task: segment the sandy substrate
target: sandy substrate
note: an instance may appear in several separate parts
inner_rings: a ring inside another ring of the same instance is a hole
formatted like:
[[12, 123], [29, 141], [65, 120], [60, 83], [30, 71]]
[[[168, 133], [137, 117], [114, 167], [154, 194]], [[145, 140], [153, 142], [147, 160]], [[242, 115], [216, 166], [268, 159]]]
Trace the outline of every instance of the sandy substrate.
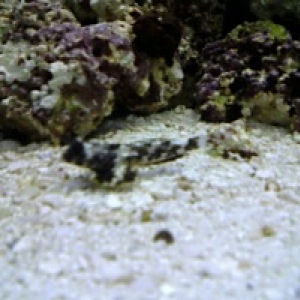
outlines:
[[[191, 151], [183, 157], [173, 161], [141, 168], [137, 180], [132, 184], [110, 189], [95, 185], [88, 170], [64, 163], [61, 159], [63, 149], [44, 144], [22, 147], [12, 141], [1, 141], [0, 150], [0, 300], [66, 300], [177, 299], [300, 299], [300, 146], [298, 140], [284, 129], [260, 124], [251, 124], [248, 129], [249, 137], [259, 155], [246, 160], [238, 157], [227, 158], [203, 149]], [[206, 132], [212, 126], [198, 121], [198, 116], [192, 111], [183, 109], [145, 117], [130, 117], [123, 121], [108, 122], [99, 135], [100, 139], [125, 143], [148, 138], [183, 138]], [[165, 228], [174, 238], [173, 244], [162, 240], [154, 241], [155, 234]]]

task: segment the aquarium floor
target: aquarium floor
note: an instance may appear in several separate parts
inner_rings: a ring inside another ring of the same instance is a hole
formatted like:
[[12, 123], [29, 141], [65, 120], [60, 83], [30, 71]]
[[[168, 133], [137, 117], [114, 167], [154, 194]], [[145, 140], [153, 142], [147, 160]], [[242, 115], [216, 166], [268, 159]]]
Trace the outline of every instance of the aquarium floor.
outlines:
[[[61, 160], [63, 148], [51, 146], [45, 143], [22, 146], [12, 140], [1, 140], [0, 148], [0, 299], [5, 300], [104, 300], [223, 299], [237, 300], [244, 299], [300, 299], [300, 143], [287, 130], [266, 125], [253, 123], [249, 128], [249, 137], [259, 150], [259, 155], [249, 160], [226, 159], [201, 149], [192, 151], [177, 160], [141, 168], [137, 180], [131, 184], [109, 189], [96, 185], [89, 171], [66, 163]], [[130, 116], [124, 121], [108, 121], [99, 134], [105, 140], [128, 143], [147, 138], [164, 138], [177, 139], [194, 135], [212, 126], [198, 121], [198, 117], [193, 111], [181, 108], [174, 111], [143, 117]]]

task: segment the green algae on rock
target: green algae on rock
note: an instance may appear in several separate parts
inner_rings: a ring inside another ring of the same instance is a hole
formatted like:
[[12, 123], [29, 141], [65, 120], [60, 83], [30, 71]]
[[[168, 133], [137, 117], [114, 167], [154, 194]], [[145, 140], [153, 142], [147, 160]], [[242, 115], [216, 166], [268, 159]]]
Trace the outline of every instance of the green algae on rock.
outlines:
[[264, 32], [269, 36], [267, 37], [273, 40], [281, 40], [283, 41], [290, 37], [288, 31], [282, 26], [274, 23], [270, 21], [259, 21], [251, 23], [247, 23], [243, 25], [239, 25], [228, 34], [228, 36], [234, 40], [237, 40], [247, 36], [261, 32]]
[[291, 33], [293, 37], [300, 38], [299, 26], [300, 20], [300, 6], [298, 0], [284, 0], [286, 1], [278, 0], [250, 0], [251, 12], [259, 18], [266, 20], [271, 20], [280, 24], [286, 27]]
[[226, 38], [207, 45], [204, 49], [202, 54], [203, 66], [202, 75], [197, 85], [195, 94], [198, 107], [204, 120], [215, 122], [224, 121], [232, 121], [240, 117], [252, 118], [262, 122], [286, 126], [299, 131], [299, 104], [300, 92], [299, 88], [300, 84], [300, 42], [292, 39], [284, 28], [270, 22], [257, 22], [253, 23], [246, 23], [238, 27], [228, 34]]

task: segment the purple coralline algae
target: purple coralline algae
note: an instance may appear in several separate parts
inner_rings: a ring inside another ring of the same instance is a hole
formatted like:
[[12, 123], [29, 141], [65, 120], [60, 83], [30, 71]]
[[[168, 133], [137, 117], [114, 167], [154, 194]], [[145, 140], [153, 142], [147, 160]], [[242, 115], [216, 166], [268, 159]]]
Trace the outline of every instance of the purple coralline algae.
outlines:
[[0, 128], [4, 131], [14, 130], [30, 140], [47, 139], [56, 143], [65, 143], [76, 137], [84, 137], [95, 131], [115, 109], [147, 114], [178, 104], [195, 105], [200, 112], [203, 120], [214, 122], [232, 121], [242, 117], [251, 118], [268, 123], [288, 126], [300, 132], [300, 42], [292, 38], [282, 26], [266, 21], [247, 23], [239, 26], [221, 40], [226, 4], [223, 0], [191, 0], [183, 2], [172, 0], [114, 0], [110, 1], [90, 0], [5, 0], [0, 6]]
[[267, 123], [292, 127], [291, 128], [300, 132], [300, 42], [292, 39], [288, 33], [282, 26], [266, 21], [261, 21], [237, 26], [225, 39], [210, 43], [205, 47], [202, 53], [202, 75], [197, 85], [195, 94], [197, 105], [203, 120], [214, 122], [230, 122], [241, 117], [250, 118]]
[[[78, 135], [83, 137], [95, 130], [102, 122], [105, 117], [111, 114], [115, 106], [125, 107], [129, 110], [145, 113], [154, 112], [169, 105], [169, 100], [180, 91], [183, 77], [182, 69], [177, 58], [166, 61], [163, 55], [150, 56], [138, 45], [133, 42], [139, 36], [133, 32], [133, 25], [122, 21], [104, 22], [88, 26], [81, 26], [69, 11], [63, 9], [57, 1], [50, 4], [37, 1], [23, 1], [11, 15], [10, 28], [3, 33], [0, 49], [0, 108], [1, 120], [0, 125], [4, 130], [13, 128], [32, 140], [49, 139], [56, 143], [66, 142]], [[173, 46], [172, 51], [177, 51]]]
[[184, 72], [184, 79], [183, 88], [177, 98], [178, 103], [186, 104], [189, 105], [192, 100], [192, 95], [190, 92], [194, 87], [196, 75], [201, 65], [199, 58], [202, 48], [209, 42], [215, 41], [221, 37], [224, 18], [225, 6], [226, 1], [220, 0], [213, 0], [209, 1], [205, 0], [189, 0], [185, 1], [169, 0], [148, 0], [146, 1], [135, 1], [141, 3], [141, 8], [154, 11], [155, 12], [164, 11], [179, 19], [183, 25], [183, 36], [177, 52]]

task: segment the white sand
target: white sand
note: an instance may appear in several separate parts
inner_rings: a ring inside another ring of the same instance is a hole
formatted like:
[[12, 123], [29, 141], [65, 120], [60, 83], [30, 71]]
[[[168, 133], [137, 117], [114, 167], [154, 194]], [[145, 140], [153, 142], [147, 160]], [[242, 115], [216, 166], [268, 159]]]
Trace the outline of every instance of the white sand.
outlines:
[[[60, 158], [62, 150], [45, 144], [22, 147], [11, 141], [2, 141], [0, 147], [0, 276], [0, 300], [87, 300], [200, 299], [300, 299], [300, 146], [287, 130], [260, 124], [251, 124], [249, 131], [250, 138], [260, 154], [249, 161], [228, 159], [211, 154], [204, 149], [196, 150], [177, 160], [141, 169], [139, 177], [133, 184], [110, 190], [95, 186], [91, 180], [89, 171], [62, 162]], [[104, 140], [125, 142], [156, 137], [182, 138], [204, 132], [212, 126], [198, 121], [198, 116], [190, 110], [179, 109], [175, 111], [144, 117], [130, 117], [126, 120], [103, 128], [122, 127], [105, 133]], [[174, 235], [174, 243], [154, 242], [152, 237], [161, 229], [168, 229]]]

